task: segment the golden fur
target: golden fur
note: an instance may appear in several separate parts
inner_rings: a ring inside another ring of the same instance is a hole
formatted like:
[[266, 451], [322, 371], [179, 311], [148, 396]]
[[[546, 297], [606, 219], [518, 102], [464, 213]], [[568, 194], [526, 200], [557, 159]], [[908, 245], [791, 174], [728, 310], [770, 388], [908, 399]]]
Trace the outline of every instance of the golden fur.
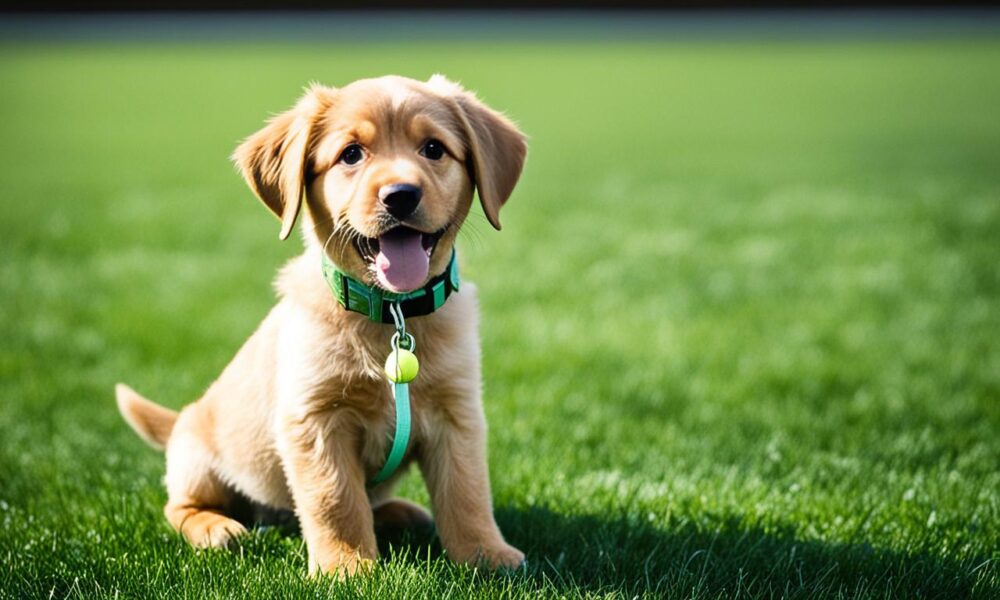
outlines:
[[[278, 116], [237, 148], [234, 158], [254, 192], [281, 221], [280, 238], [287, 238], [301, 212], [306, 251], [283, 267], [276, 284], [281, 299], [200, 400], [175, 413], [151, 403], [121, 383], [117, 388], [118, 404], [127, 421], [147, 442], [166, 448], [168, 502], [164, 511], [170, 524], [196, 546], [223, 547], [246, 530], [230, 513], [239, 494], [265, 506], [296, 511], [307, 547], [310, 572], [353, 573], [377, 557], [374, 519], [399, 524], [423, 523], [431, 519], [422, 508], [391, 496], [395, 478], [372, 488], [365, 485], [384, 463], [395, 418], [391, 394], [382, 369], [393, 329], [346, 310], [336, 302], [320, 272], [322, 252], [352, 277], [374, 284], [374, 268], [355, 246], [355, 239], [378, 236], [391, 224], [377, 197], [381, 185], [404, 183], [420, 185], [424, 197], [405, 225], [426, 233], [446, 228], [430, 258], [430, 277], [445, 270], [457, 232], [469, 212], [475, 188], [490, 222], [499, 229], [499, 211], [519, 178], [526, 151], [522, 134], [506, 119], [448, 80], [436, 75], [425, 83], [395, 76], [359, 81], [338, 90], [314, 84], [293, 108]], [[440, 540], [452, 560], [513, 569], [523, 563], [523, 554], [505, 542], [493, 518], [485, 449], [486, 429], [480, 398], [480, 362], [476, 290], [467, 282], [438, 312], [406, 322], [419, 344], [420, 375], [411, 385], [413, 431], [406, 461], [416, 461], [427, 483]], [[440, 140], [447, 150], [442, 160], [428, 160], [417, 151], [428, 138]], [[365, 160], [352, 167], [337, 159], [351, 142], [364, 147]]]

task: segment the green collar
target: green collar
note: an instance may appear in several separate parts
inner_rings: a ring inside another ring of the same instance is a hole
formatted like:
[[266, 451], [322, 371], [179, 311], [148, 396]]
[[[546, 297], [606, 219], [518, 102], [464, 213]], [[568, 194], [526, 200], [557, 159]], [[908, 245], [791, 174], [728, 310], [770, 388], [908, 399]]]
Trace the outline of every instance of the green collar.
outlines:
[[339, 303], [348, 310], [366, 315], [370, 320], [387, 324], [394, 323], [388, 306], [399, 303], [406, 318], [427, 315], [439, 309], [453, 292], [459, 290], [459, 277], [455, 250], [453, 250], [448, 266], [443, 273], [433, 278], [422, 288], [403, 294], [389, 292], [377, 286], [368, 286], [340, 271], [324, 253], [322, 259], [323, 275]]

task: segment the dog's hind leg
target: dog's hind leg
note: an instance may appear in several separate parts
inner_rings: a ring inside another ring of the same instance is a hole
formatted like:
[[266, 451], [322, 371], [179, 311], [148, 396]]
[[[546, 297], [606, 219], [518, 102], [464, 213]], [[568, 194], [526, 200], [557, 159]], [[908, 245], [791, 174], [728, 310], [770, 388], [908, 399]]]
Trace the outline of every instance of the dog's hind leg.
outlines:
[[392, 498], [383, 501], [373, 507], [373, 514], [375, 526], [379, 528], [403, 529], [418, 528], [431, 528], [434, 523], [431, 514], [424, 508], [410, 501], [400, 498]]
[[370, 491], [370, 501], [373, 512], [374, 525], [378, 529], [396, 529], [429, 528], [434, 526], [433, 516], [424, 508], [417, 504], [405, 499], [396, 497], [393, 494], [401, 475], [397, 474], [389, 480], [380, 484]]
[[165, 515], [173, 528], [182, 534], [194, 547], [229, 547], [236, 537], [246, 532], [245, 527], [227, 514], [238, 499], [236, 491], [219, 477], [214, 467], [215, 456], [202, 437], [196, 434], [198, 415], [192, 406], [181, 414], [167, 447], [167, 476], [168, 502], [164, 510]]

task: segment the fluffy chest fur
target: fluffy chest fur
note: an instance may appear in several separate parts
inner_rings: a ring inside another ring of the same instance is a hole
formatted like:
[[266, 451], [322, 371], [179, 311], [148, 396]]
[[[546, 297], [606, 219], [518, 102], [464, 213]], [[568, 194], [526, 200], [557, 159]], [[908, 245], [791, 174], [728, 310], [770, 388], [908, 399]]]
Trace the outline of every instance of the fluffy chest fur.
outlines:
[[[322, 451], [323, 440], [332, 434], [353, 436], [367, 476], [373, 476], [384, 463], [395, 427], [395, 407], [390, 385], [383, 371], [394, 327], [369, 321], [365, 316], [347, 311], [337, 304], [320, 273], [318, 258], [308, 253], [290, 263], [279, 278], [278, 287], [283, 299], [279, 309], [285, 312], [282, 328], [277, 334], [276, 426], [288, 419], [313, 422], [308, 429], [316, 435], [317, 451]], [[421, 443], [443, 426], [477, 427], [482, 418], [479, 400], [480, 362], [475, 286], [467, 285], [435, 313], [407, 320], [407, 331], [415, 337], [421, 373], [410, 386], [413, 421], [409, 454], [419, 451]]]

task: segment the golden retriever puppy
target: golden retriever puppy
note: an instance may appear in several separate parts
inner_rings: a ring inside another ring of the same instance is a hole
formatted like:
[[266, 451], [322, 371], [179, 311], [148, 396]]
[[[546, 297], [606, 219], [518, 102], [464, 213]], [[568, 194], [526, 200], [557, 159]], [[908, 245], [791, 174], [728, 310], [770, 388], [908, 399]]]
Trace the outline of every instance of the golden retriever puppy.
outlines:
[[403, 465], [416, 461], [428, 487], [437, 532], [450, 559], [514, 569], [523, 563], [523, 553], [506, 543], [493, 517], [485, 444], [486, 428], [480, 396], [480, 360], [476, 290], [469, 284], [459, 285], [453, 266], [453, 245], [477, 191], [488, 220], [499, 230], [499, 212], [520, 176], [526, 153], [524, 137], [510, 121], [440, 75], [425, 82], [392, 76], [354, 82], [340, 90], [313, 84], [293, 108], [275, 118], [235, 149], [234, 158], [254, 193], [281, 220], [280, 239], [287, 238], [301, 213], [305, 252], [284, 266], [275, 282], [280, 300], [203, 396], [177, 413], [156, 405], [120, 383], [116, 389], [119, 411], [144, 440], [166, 450], [167, 520], [195, 547], [223, 547], [246, 530], [232, 515], [233, 503], [242, 496], [267, 507], [295, 510], [307, 548], [310, 572], [354, 573], [377, 557], [374, 523], [384, 521], [399, 525], [431, 522], [423, 508], [391, 496], [396, 474], [376, 484], [371, 481], [387, 461], [396, 423], [393, 389], [383, 368], [395, 329], [391, 318], [348, 310], [330, 275], [346, 286], [359, 286], [372, 303], [423, 289], [431, 296], [404, 310], [406, 329], [418, 343], [419, 375], [409, 386], [412, 425]]

